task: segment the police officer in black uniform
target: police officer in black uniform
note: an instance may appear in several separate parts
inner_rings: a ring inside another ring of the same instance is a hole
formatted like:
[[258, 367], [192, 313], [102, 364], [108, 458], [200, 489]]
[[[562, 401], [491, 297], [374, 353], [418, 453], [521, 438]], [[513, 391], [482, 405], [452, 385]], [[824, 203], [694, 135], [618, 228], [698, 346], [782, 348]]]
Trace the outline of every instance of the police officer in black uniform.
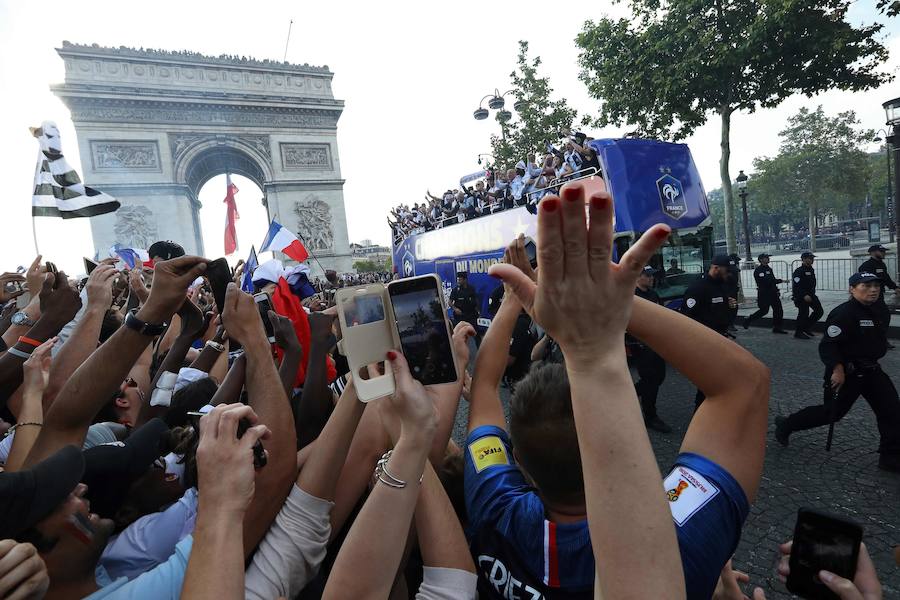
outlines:
[[866, 272], [875, 274], [881, 281], [882, 285], [879, 298], [873, 308], [881, 313], [881, 318], [885, 328], [889, 327], [891, 315], [885, 301], [885, 287], [897, 291], [897, 285], [892, 279], [884, 262], [884, 258], [887, 250], [884, 246], [878, 244], [869, 247], [868, 251], [870, 258], [861, 264], [859, 268], [859, 272]]
[[793, 300], [798, 312], [794, 337], [800, 339], [809, 339], [814, 336], [811, 330], [814, 324], [825, 314], [821, 304], [815, 293], [816, 287], [816, 279], [813, 264], [816, 255], [808, 251], [801, 254], [801, 265], [792, 274], [792, 288]]
[[820, 357], [825, 365], [825, 382], [827, 386], [824, 404], [805, 408], [787, 417], [776, 417], [776, 440], [787, 447], [791, 432], [814, 428], [838, 421], [848, 412], [861, 394], [871, 406], [876, 416], [881, 439], [879, 468], [900, 473], [900, 400], [896, 389], [888, 375], [883, 372], [877, 361], [885, 355], [887, 348], [886, 330], [879, 321], [880, 313], [874, 306], [879, 295], [881, 284], [879, 279], [874, 273], [854, 273], [849, 279], [851, 298], [831, 311], [826, 322], [826, 331], [819, 346]]
[[[640, 401], [646, 427], [662, 433], [669, 433], [672, 429], [657, 415], [656, 406], [659, 389], [666, 376], [666, 363], [661, 357], [637, 339], [627, 334], [626, 343], [631, 351], [632, 360], [638, 374], [638, 380], [635, 384], [635, 389]], [[636, 296], [657, 304], [662, 304], [661, 300], [652, 287], [657, 270], [648, 265], [643, 270], [637, 281], [637, 286], [634, 292]]]
[[758, 256], [759, 266], [753, 271], [757, 289], [758, 310], [745, 318], [743, 326], [748, 329], [752, 321], [765, 316], [771, 307], [773, 314], [773, 333], [782, 334], [788, 333], [782, 327], [783, 311], [778, 284], [784, 283], [784, 280], [775, 277], [772, 269], [769, 265], [771, 255], [763, 253]]
[[[474, 289], [468, 282], [468, 273], [460, 270], [457, 274], [457, 286], [452, 289], [450, 296], [450, 306], [452, 310], [454, 324], [461, 322], [468, 322], [478, 333], [477, 320], [479, 315], [477, 294]], [[475, 337], [476, 346], [480, 345], [481, 337], [479, 332]]]
[[[727, 337], [727, 330], [730, 322], [732, 309], [737, 306], [736, 298], [729, 296], [726, 281], [732, 261], [728, 256], [721, 255], [714, 257], [707, 273], [703, 275], [689, 286], [684, 295], [681, 310], [686, 315]], [[703, 392], [698, 389], [695, 398], [695, 404], [698, 408], [705, 398]]]

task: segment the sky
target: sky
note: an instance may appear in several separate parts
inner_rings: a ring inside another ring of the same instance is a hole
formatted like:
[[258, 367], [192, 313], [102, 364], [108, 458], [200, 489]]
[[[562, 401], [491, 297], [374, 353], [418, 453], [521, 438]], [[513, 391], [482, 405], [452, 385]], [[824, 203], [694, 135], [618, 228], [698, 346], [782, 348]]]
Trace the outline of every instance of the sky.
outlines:
[[[201, 0], [142, 3], [81, 0], [77, 2], [0, 0], [0, 80], [5, 84], [0, 106], [0, 169], [4, 182], [3, 235], [0, 247], [4, 271], [29, 263], [34, 255], [30, 201], [37, 145], [27, 129], [45, 120], [57, 121], [68, 161], [82, 173], [69, 111], [48, 87], [64, 80], [63, 63], [54, 50], [64, 41], [194, 51], [214, 55], [224, 53], [282, 60], [289, 21], [294, 21], [287, 57], [290, 62], [328, 66], [334, 73], [333, 92], [347, 104], [338, 125], [338, 143], [350, 240], [388, 244], [387, 211], [396, 204], [420, 202], [428, 188], [435, 193], [456, 185], [460, 176], [477, 170], [476, 155], [490, 151], [489, 137], [500, 129], [494, 120], [476, 121], [471, 116], [483, 95], [509, 89], [509, 73], [514, 69], [519, 39], [529, 40], [532, 54], [543, 58], [541, 73], [549, 77], [556, 96], [565, 98], [581, 114], [597, 114], [599, 107], [578, 79], [577, 50], [573, 41], [587, 19], [627, 15], [627, 5], [606, 0], [558, 5], [548, 11], [546, 2], [367, 2], [351, 0], [335, 5], [326, 2]], [[732, 117], [732, 178], [742, 169], [750, 173], [753, 157], [778, 153], [778, 132], [800, 107], [822, 104], [828, 114], [853, 108], [866, 128], [883, 127], [882, 102], [900, 96], [900, 80], [863, 93], [828, 92], [811, 99], [792, 96], [778, 107]], [[42, 254], [72, 272], [81, 272], [81, 257], [94, 252], [86, 219], [67, 220], [39, 218], [34, 226]], [[239, 255], [263, 240], [267, 219], [259, 190], [251, 181], [237, 177]], [[201, 191], [201, 221], [207, 257], [217, 257], [223, 248], [225, 176], [212, 178]], [[719, 187], [719, 124], [715, 117], [687, 140], [707, 190]], [[855, 2], [848, 18], [853, 22], [885, 21], [882, 39], [892, 54], [885, 71], [900, 72], [900, 22], [875, 15], [874, 0]], [[594, 137], [617, 137], [630, 130], [628, 125], [590, 131]]]

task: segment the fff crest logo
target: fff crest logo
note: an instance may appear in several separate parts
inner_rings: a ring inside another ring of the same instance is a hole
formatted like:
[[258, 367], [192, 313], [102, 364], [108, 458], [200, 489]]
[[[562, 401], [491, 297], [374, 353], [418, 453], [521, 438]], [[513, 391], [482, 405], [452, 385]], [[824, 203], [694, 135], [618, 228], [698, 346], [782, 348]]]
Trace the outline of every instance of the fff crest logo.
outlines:
[[406, 277], [411, 277], [415, 275], [415, 260], [412, 254], [408, 251], [406, 251], [403, 256], [402, 262], [403, 276]]
[[680, 181], [672, 175], [667, 173], [657, 179], [656, 184], [663, 212], [674, 219], [679, 219], [687, 213], [688, 209], [682, 185]]

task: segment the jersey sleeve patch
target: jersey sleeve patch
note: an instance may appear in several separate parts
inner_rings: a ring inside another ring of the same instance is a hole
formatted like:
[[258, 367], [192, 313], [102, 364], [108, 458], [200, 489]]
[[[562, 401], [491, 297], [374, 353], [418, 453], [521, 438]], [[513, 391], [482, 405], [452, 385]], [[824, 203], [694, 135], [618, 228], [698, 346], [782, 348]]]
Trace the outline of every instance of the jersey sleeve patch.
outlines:
[[697, 303], [696, 299], [692, 298], [688, 298], [686, 301], [686, 304], [688, 308], [693, 308], [695, 307]]
[[799, 283], [800, 281], [800, 277], [796, 277], [795, 275], [794, 279], [794, 283], [795, 282]]
[[502, 465], [510, 465], [505, 446], [498, 436], [485, 436], [469, 444], [469, 451], [477, 473], [479, 473], [488, 467]]
[[692, 469], [677, 464], [664, 481], [664, 488], [675, 523], [681, 528], [686, 522], [709, 502], [719, 494], [719, 489], [704, 477]]
[[839, 336], [842, 332], [841, 328], [836, 325], [830, 325], [826, 331], [829, 337], [835, 337]]

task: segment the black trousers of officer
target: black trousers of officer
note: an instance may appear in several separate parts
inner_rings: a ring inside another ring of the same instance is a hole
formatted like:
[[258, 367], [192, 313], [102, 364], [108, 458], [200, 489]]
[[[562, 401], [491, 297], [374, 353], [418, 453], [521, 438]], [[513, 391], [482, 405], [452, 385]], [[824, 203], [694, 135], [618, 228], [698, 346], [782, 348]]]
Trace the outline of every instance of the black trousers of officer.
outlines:
[[[837, 422], [846, 415], [860, 395], [868, 402], [876, 416], [881, 441], [879, 451], [884, 454], [900, 457], [900, 401], [898, 393], [889, 376], [879, 368], [872, 373], [861, 375], [854, 373], [847, 376], [836, 396], [827, 393], [823, 405], [809, 406], [787, 417], [787, 424], [790, 431], [804, 430], [827, 425], [832, 421]], [[826, 370], [825, 381], [830, 382], [831, 372]]]
[[771, 308], [773, 312], [773, 329], [781, 329], [783, 320], [783, 307], [779, 295], [775, 294], [758, 294], [758, 310], [747, 317], [748, 321], [752, 321], [765, 316]]
[[811, 330], [812, 326], [823, 316], [824, 312], [822, 305], [817, 296], [811, 295], [812, 303], [806, 303], [801, 296], [793, 302], [798, 309], [798, 313], [796, 321], [796, 331], [806, 332]]
[[645, 421], [656, 416], [656, 405], [659, 389], [666, 376], [666, 363], [658, 354], [645, 347], [641, 347], [633, 352], [635, 366], [638, 373], [638, 380], [635, 384], [635, 389], [640, 401]]

